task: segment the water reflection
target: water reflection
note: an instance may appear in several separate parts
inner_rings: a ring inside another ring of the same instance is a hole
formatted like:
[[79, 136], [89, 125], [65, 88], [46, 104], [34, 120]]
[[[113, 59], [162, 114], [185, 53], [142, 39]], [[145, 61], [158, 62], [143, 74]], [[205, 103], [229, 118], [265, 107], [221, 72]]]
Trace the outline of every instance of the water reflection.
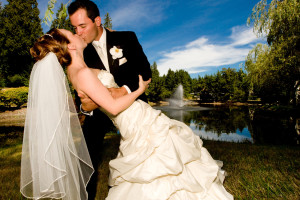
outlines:
[[195, 123], [191, 123], [190, 126], [190, 127], [196, 135], [199, 135], [201, 139], [212, 140], [222, 141], [231, 142], [248, 142], [253, 143], [253, 140], [249, 131], [248, 128], [245, 128], [241, 131], [237, 130], [236, 132], [223, 133], [219, 134], [214, 132], [215, 131], [206, 131], [205, 129], [205, 125], [203, 128], [199, 129]]
[[171, 118], [181, 121], [189, 125], [192, 130], [203, 139], [237, 142], [248, 142], [258, 144], [281, 144], [292, 145], [299, 144], [299, 135], [297, 134], [296, 121], [300, 119], [299, 113], [275, 112], [258, 110], [256, 107], [240, 106], [231, 107], [227, 106], [205, 107], [193, 107], [173, 108], [168, 106], [154, 107], [160, 110]]

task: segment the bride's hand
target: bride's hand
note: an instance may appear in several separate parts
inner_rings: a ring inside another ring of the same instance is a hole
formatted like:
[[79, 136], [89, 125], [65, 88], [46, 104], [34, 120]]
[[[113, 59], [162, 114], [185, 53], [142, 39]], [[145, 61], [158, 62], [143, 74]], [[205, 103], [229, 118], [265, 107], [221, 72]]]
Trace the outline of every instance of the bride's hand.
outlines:
[[139, 91], [140, 89], [142, 94], [149, 86], [150, 81], [151, 83], [151, 77], [149, 80], [145, 81], [144, 81], [141, 75], [139, 75]]

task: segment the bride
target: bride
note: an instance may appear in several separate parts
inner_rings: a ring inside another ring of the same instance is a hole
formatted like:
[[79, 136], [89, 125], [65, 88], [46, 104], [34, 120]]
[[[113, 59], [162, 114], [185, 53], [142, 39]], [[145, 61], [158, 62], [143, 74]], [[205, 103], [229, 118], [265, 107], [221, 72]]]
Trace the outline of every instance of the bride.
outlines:
[[[234, 199], [225, 189], [223, 185], [225, 171], [221, 170], [222, 162], [214, 160], [202, 145], [202, 141], [184, 123], [171, 119], [141, 100], [134, 101], [146, 88], [149, 81], [144, 82], [140, 76], [139, 90], [114, 100], [106, 88], [113, 87], [118, 87], [114, 81], [113, 76], [107, 71], [91, 69], [86, 66], [83, 60], [83, 50], [86, 45], [82, 39], [66, 30], [52, 29], [38, 40], [30, 52], [38, 60], [36, 68], [49, 68], [56, 63], [67, 66], [68, 77], [75, 90], [91, 98], [110, 118], [121, 133], [121, 139], [119, 151], [117, 157], [109, 162], [110, 172], [109, 183], [111, 187], [106, 199], [111, 200], [123, 199], [134, 200], [157, 200], [174, 199], [183, 200], [204, 199], [208, 200], [217, 199]], [[31, 179], [33, 190], [48, 193], [47, 198], [54, 198], [51, 193], [64, 193], [63, 199], [87, 199], [82, 193], [86, 194], [84, 187], [88, 180], [84, 179], [83, 184], [77, 182], [82, 180], [81, 176], [72, 179], [75, 184], [80, 186], [78, 198], [69, 198], [70, 193], [65, 192], [65, 187], [52, 187], [51, 182], [46, 175], [42, 177], [51, 189], [46, 190], [40, 185], [34, 185], [35, 179]], [[47, 84], [36, 85], [31, 81], [40, 76], [49, 76], [32, 71], [29, 89], [36, 88], [42, 91], [55, 92], [46, 88]], [[26, 182], [22, 181], [24, 174], [30, 172], [33, 177], [34, 173], [30, 170], [31, 165], [23, 166], [23, 154], [22, 157], [21, 192], [25, 195]], [[73, 169], [77, 167], [82, 174], [89, 177], [90, 171], [84, 170], [78, 165], [73, 165]], [[54, 156], [51, 161], [57, 163], [64, 162], [64, 157], [59, 155], [59, 160]], [[77, 160], [84, 158], [89, 161], [86, 165], [91, 166], [90, 160], [78, 153]], [[32, 157], [25, 156], [28, 162], [35, 162]], [[86, 151], [86, 146], [82, 145], [80, 149]], [[53, 134], [52, 139], [59, 136]], [[44, 108], [51, 105], [43, 104]], [[63, 179], [61, 185], [66, 185]], [[79, 191], [72, 188], [67, 190]], [[24, 132], [30, 136], [31, 132]], [[81, 144], [85, 140], [81, 137]], [[40, 184], [44, 181], [39, 178]], [[72, 141], [77, 144], [77, 139]], [[30, 120], [26, 115], [26, 121]], [[69, 126], [73, 129], [73, 123]], [[65, 177], [70, 176], [67, 172]], [[56, 106], [55, 102], [50, 104]], [[64, 122], [59, 122], [65, 126]], [[24, 135], [24, 144], [26, 139]], [[37, 159], [45, 159], [45, 157]]]

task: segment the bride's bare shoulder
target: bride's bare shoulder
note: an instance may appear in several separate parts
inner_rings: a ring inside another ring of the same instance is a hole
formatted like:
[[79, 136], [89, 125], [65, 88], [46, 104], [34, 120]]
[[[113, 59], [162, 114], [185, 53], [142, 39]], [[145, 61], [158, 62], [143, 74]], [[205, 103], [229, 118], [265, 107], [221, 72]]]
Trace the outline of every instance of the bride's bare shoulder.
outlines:
[[78, 77], [85, 78], [87, 77], [88, 78], [93, 75], [96, 77], [100, 71], [99, 69], [94, 69], [86, 67], [81, 69], [78, 71]]
[[101, 70], [99, 69], [89, 68], [93, 73], [95, 76], [99, 76], [97, 75], [99, 74]]
[[[80, 69], [77, 73], [77, 81], [79, 82], [81, 86], [85, 85], [89, 85], [93, 84], [98, 83], [97, 72], [96, 70], [88, 68], [87, 66], [86, 68], [84, 68]], [[98, 72], [99, 74], [99, 71]]]
[[92, 74], [93, 76], [93, 74], [92, 70], [87, 67], [83, 68], [80, 68], [82, 69], [78, 70], [77, 74], [78, 78], [89, 78]]

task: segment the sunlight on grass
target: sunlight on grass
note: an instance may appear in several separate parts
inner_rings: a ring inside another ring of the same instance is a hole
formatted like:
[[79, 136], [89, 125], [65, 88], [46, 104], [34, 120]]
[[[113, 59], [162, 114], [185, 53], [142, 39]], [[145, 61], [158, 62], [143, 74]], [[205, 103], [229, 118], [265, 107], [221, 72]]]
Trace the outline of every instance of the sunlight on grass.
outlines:
[[0, 183], [1, 181], [0, 188], [1, 193], [0, 195], [0, 199], [7, 200], [12, 199], [23, 199], [19, 191], [20, 175], [20, 170], [22, 145], [18, 144], [16, 145], [15, 145], [3, 148], [0, 148]]
[[[223, 169], [228, 173], [224, 183], [225, 188], [237, 199], [255, 199], [259, 200], [264, 199], [280, 199], [298, 200], [300, 195], [300, 148], [296, 146], [274, 146], [245, 144], [229, 143], [210, 141], [204, 141], [204, 146], [210, 152], [214, 159], [224, 161]], [[21, 138], [15, 138], [15, 142], [11, 142], [4, 147], [0, 147], [0, 199], [6, 200], [25, 199], [21, 195], [19, 191], [21, 155], [22, 147], [21, 142]], [[110, 160], [116, 157], [119, 145], [120, 135], [112, 134], [107, 134], [106, 138], [104, 142], [103, 161], [99, 169], [99, 181], [96, 198], [98, 200], [104, 200], [107, 195], [109, 189], [107, 184], [109, 172], [108, 164]]]

